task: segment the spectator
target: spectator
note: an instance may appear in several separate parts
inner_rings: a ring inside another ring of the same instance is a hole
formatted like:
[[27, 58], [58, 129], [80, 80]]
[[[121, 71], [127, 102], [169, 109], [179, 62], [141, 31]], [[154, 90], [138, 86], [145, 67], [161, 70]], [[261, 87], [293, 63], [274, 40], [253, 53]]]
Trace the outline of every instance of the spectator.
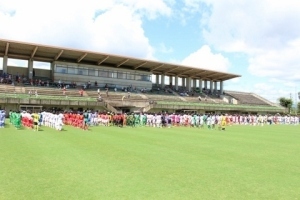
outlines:
[[28, 94], [31, 98], [32, 93], [32, 92], [33, 91], [29, 90]]
[[65, 97], [66, 93], [66, 87], [63, 87], [62, 91], [63, 89], [63, 94]]
[[98, 97], [98, 102], [102, 102], [102, 96], [100, 94]]
[[83, 90], [82, 88], [79, 92], [79, 93], [82, 98], [83, 94]]

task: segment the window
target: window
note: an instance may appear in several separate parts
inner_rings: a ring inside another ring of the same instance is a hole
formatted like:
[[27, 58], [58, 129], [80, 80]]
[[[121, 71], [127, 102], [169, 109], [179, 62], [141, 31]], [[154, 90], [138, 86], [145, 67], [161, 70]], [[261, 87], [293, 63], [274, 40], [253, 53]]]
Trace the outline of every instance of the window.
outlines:
[[122, 72], [118, 72], [117, 75], [118, 77], [116, 78], [121, 79], [126, 79], [126, 73]]
[[127, 79], [132, 80], [136, 79], [135, 78], [135, 74], [128, 73], [127, 75]]
[[142, 75], [141, 78], [142, 81], [150, 81], [150, 75]]
[[77, 69], [72, 66], [69, 66], [68, 69], [68, 74], [76, 74], [77, 70]]
[[136, 74], [135, 76], [135, 80], [142, 81], [150, 81], [151, 80], [150, 75], [148, 75]]
[[108, 77], [108, 71], [99, 71], [98, 74], [99, 72], [98, 76], [103, 77]]
[[138, 74], [135, 75], [135, 80], [141, 81], [140, 80], [142, 79], [142, 75]]
[[88, 70], [83, 68], [79, 68], [78, 70], [78, 74], [81, 75], [88, 75]]
[[117, 72], [109, 71], [109, 76], [107, 77], [112, 78], [117, 78]]
[[88, 71], [88, 75], [91, 76], [95, 76], [96, 72], [94, 69], [89, 69]]
[[61, 65], [57, 65], [56, 68], [55, 72], [60, 73], [67, 73], [67, 66]]

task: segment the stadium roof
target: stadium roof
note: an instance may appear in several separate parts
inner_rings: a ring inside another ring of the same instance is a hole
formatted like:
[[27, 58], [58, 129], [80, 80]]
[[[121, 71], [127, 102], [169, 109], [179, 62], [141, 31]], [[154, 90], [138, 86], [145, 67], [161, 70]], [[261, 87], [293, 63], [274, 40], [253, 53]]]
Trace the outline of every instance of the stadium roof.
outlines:
[[106, 66], [118, 68], [147, 71], [157, 75], [164, 74], [168, 76], [173, 76], [197, 78], [205, 80], [225, 81], [233, 78], [240, 77], [240, 75], [215, 71], [193, 67], [150, 60], [147, 60], [117, 55], [82, 50], [38, 44], [7, 40], [0, 39], [0, 57], [8, 56], [8, 58], [23, 59], [27, 60], [32, 59], [36, 61], [44, 61], [48, 62], [59, 61], [79, 63], [85, 64], [98, 65], [99, 67]]

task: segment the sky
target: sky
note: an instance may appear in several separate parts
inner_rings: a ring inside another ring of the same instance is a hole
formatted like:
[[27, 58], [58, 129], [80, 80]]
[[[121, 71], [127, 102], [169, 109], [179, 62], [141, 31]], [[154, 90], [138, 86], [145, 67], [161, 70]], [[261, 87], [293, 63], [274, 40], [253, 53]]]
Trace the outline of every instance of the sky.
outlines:
[[0, 38], [28, 42], [88, 50], [100, 52], [180, 64], [242, 75], [243, 77], [224, 82], [224, 90], [231, 90], [256, 93], [274, 102], [280, 97], [295, 98], [296, 94], [300, 89], [300, 0], [279, 1], [275, 0], [176, 0], [78, 0], [74, 1], [64, 0], [46, 0], [42, 1], [34, 0], [0, 0]]

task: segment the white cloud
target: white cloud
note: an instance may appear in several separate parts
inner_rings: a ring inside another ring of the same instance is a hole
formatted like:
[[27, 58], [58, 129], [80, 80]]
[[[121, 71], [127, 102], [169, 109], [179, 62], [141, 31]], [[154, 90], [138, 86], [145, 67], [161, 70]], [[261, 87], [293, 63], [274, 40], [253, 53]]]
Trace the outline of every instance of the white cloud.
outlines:
[[168, 54], [173, 52], [173, 48], [171, 47], [165, 47], [167, 46], [163, 43], [160, 43], [159, 48], [158, 46], [158, 51], [165, 54]]
[[284, 48], [276, 49], [265, 51], [259, 54], [255, 55], [250, 59], [249, 72], [257, 76], [266, 77], [270, 77], [286, 81], [300, 81], [300, 75], [299, 71], [300, 67], [300, 59], [299, 55], [300, 49], [300, 40], [296, 40], [287, 44]]
[[229, 60], [222, 55], [220, 54], [215, 54], [213, 53], [208, 45], [203, 45], [200, 49], [186, 57], [182, 62], [183, 65], [191, 66], [212, 70], [227, 72], [230, 65], [230, 64]]
[[[249, 90], [263, 95], [274, 101], [279, 95], [287, 95], [286, 91], [291, 89], [283, 83], [294, 84], [299, 83], [300, 77], [299, 73], [300, 65], [300, 59], [299, 55], [300, 49], [300, 20], [300, 1], [296, 0], [277, 1], [269, 0], [222, 1], [216, 0], [185, 0], [193, 2], [190, 5], [202, 3], [206, 3], [208, 9], [202, 17], [203, 24], [202, 31], [205, 39], [208, 44], [218, 51], [243, 53], [248, 59], [248, 72], [257, 77], [274, 80], [270, 82], [266, 82], [267, 85], [255, 85], [256, 90]], [[275, 88], [269, 88], [265, 87], [273, 84]], [[266, 88], [263, 90], [258, 90], [258, 88]]]
[[142, 22], [142, 18], [154, 19], [161, 15], [170, 16], [172, 12], [171, 8], [169, 7], [170, 1], [162, 0], [143, 1], [137, 0], [106, 0], [102, 1], [84, 0], [76, 1], [72, 2], [55, 0], [51, 1], [43, 1], [29, 0], [25, 1], [17, 0], [3, 0], [0, 4], [0, 37], [8, 39], [63, 46], [112, 53], [151, 59], [153, 58], [153, 49], [144, 33]]
[[252, 92], [253, 92], [260, 95], [265, 98], [275, 103], [278, 103], [278, 99], [281, 97], [285, 97], [288, 98], [292, 97], [293, 101], [294, 100], [295, 94], [295, 88], [287, 88], [286, 86], [282, 85], [280, 86], [272, 84], [269, 82], [262, 82], [264, 83], [259, 83], [255, 84], [252, 90]]
[[15, 59], [8, 58], [7, 65], [9, 66], [24, 67], [28, 67], [28, 62], [27, 60]]

